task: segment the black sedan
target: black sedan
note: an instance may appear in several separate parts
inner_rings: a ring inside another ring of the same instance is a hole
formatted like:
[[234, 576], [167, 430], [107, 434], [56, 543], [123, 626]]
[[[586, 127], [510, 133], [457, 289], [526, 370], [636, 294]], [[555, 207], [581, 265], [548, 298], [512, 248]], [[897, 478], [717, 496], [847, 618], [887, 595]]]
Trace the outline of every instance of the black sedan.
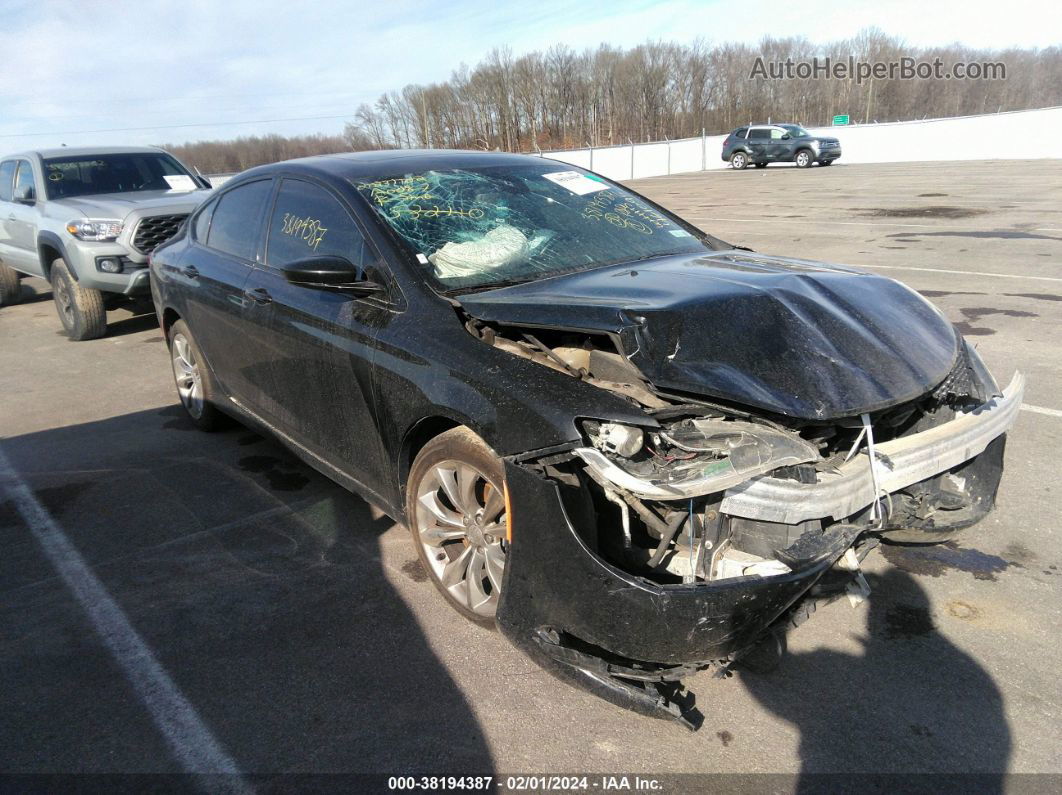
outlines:
[[694, 725], [698, 717], [679, 681], [694, 670], [765, 661], [786, 631], [824, 600], [866, 593], [859, 563], [880, 540], [936, 542], [981, 519], [992, 507], [1001, 475], [1005, 434], [1021, 403], [1022, 376], [1000, 390], [977, 354], [933, 306], [900, 283], [854, 269], [761, 255], [716, 239], [633, 192], [600, 176], [546, 159], [496, 153], [400, 151], [318, 157], [255, 168], [227, 182], [152, 259], [152, 291], [169, 346], [180, 400], [197, 426], [212, 430], [229, 415], [274, 435], [305, 461], [408, 526], [420, 561], [445, 599], [469, 619], [495, 626], [546, 669], [621, 706]]

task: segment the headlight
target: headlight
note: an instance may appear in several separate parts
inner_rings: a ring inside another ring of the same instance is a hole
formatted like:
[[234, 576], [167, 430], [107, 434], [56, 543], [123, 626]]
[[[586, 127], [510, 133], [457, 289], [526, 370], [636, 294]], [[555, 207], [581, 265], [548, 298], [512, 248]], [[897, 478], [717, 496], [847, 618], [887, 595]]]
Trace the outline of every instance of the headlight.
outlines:
[[[817, 448], [795, 434], [748, 422], [711, 419], [696, 419], [676, 424], [655, 433], [667, 447], [681, 452], [682, 457], [673, 457], [648, 449], [636, 460], [611, 450], [610, 440], [616, 437], [615, 423], [586, 423], [586, 430], [594, 447], [578, 448], [573, 451], [599, 476], [640, 497], [655, 499], [679, 499], [719, 492], [777, 468], [817, 460], [819, 456]], [[636, 432], [640, 441], [644, 432], [625, 426], [618, 426]]]
[[123, 229], [123, 221], [111, 219], [80, 219], [69, 222], [66, 226], [66, 231], [80, 240], [93, 241], [113, 241], [120, 235]]

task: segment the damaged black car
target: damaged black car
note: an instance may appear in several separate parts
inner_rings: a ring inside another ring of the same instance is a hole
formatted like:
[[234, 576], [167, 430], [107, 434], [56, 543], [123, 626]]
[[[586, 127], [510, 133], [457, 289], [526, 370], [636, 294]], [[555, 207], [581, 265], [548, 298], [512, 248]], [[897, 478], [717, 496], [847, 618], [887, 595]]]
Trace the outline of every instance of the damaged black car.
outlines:
[[421, 562], [443, 597], [467, 618], [494, 626], [550, 673], [626, 708], [696, 726], [697, 713], [680, 680], [707, 667], [722, 673], [761, 654], [825, 600], [866, 595], [860, 562], [881, 541], [938, 542], [977, 522], [991, 510], [1002, 474], [1005, 435], [1018, 413], [1024, 382], [1020, 373], [1000, 389], [977, 353], [932, 304], [894, 280], [851, 268], [759, 254], [721, 241], [617, 183], [575, 167], [536, 157], [479, 152], [401, 151], [315, 157], [256, 168], [227, 182], [152, 259], [152, 292], [169, 347], [179, 398], [195, 424], [210, 430], [230, 416], [272, 434], [303, 460], [407, 526]]

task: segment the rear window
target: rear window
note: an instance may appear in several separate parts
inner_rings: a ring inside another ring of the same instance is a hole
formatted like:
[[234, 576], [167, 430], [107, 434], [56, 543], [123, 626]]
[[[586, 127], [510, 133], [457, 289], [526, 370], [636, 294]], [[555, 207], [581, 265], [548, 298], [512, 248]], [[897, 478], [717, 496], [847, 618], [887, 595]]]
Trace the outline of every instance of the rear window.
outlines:
[[769, 138], [769, 130], [762, 128], [758, 128], [750, 131], [749, 136], [750, 139], [765, 139]]
[[745, 138], [748, 132], [748, 128], [740, 128], [734, 132], [733, 135], [739, 138]]

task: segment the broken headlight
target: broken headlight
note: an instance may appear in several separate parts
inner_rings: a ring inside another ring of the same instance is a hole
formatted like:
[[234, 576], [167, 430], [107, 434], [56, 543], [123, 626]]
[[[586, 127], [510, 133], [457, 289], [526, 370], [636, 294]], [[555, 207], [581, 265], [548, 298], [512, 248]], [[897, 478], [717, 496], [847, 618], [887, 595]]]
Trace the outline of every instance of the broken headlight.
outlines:
[[750, 422], [715, 419], [694, 419], [672, 424], [659, 430], [646, 431], [617, 423], [586, 422], [584, 426], [592, 446], [573, 450], [598, 476], [640, 497], [655, 499], [674, 499], [694, 497], [721, 491], [778, 468], [817, 460], [819, 456], [817, 448], [794, 433]]

